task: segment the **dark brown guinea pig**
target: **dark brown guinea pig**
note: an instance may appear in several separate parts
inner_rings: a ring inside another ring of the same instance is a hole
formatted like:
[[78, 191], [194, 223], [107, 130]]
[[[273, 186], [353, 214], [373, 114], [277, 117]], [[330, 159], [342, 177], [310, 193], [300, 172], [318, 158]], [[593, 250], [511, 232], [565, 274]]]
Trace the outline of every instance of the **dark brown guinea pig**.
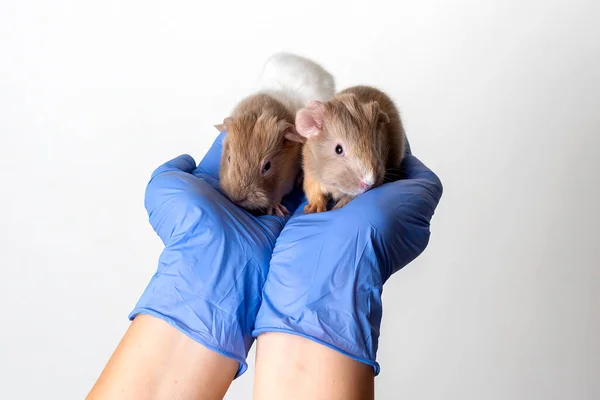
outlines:
[[243, 99], [233, 111], [230, 117], [225, 118], [222, 125], [217, 126], [218, 130], [228, 132], [223, 142], [223, 153], [221, 159], [220, 180], [222, 188], [227, 196], [238, 205], [250, 211], [282, 216], [289, 212], [281, 203], [282, 197], [292, 190], [300, 168], [300, 157], [302, 137], [297, 134], [294, 125], [295, 115], [279, 101], [267, 94], [256, 94]]
[[330, 195], [337, 202], [333, 209], [342, 208], [357, 196], [372, 188], [382, 184], [386, 168], [400, 165], [404, 155], [405, 135], [398, 111], [392, 100], [380, 90], [367, 86], [355, 86], [342, 91], [326, 102], [313, 101], [305, 108], [298, 111], [295, 119], [297, 132], [308, 139], [303, 149], [304, 189], [309, 203], [305, 208], [306, 213], [327, 211], [327, 199]]

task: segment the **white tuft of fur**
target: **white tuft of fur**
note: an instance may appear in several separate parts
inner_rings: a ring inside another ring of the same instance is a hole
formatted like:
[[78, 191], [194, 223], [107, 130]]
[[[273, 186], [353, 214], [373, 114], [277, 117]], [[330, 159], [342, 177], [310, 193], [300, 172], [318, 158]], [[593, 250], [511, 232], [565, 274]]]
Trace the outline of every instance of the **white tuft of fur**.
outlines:
[[259, 81], [259, 91], [270, 95], [284, 104], [295, 114], [298, 110], [307, 106], [309, 102], [314, 100], [327, 101], [335, 95], [335, 81], [333, 76], [321, 66], [315, 62], [304, 57], [290, 53], [281, 52], [272, 55], [265, 63]]

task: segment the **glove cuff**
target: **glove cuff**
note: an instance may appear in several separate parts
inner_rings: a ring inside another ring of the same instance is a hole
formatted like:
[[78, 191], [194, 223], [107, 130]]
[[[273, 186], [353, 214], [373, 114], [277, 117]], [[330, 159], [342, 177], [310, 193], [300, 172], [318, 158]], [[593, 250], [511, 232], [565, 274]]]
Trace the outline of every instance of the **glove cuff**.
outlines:
[[347, 352], [343, 349], [310, 335], [290, 329], [285, 328], [271, 327], [263, 327], [259, 329], [255, 329], [252, 334], [254, 338], [258, 337], [262, 333], [274, 332], [290, 334], [296, 335], [312, 341], [336, 351], [354, 360], [371, 366], [374, 370], [374, 375], [377, 376], [380, 371], [380, 365], [376, 361], [360, 357]]
[[[278, 306], [269, 300], [268, 289], [263, 295], [263, 302], [259, 311], [252, 334], [254, 338], [263, 333], [270, 332], [279, 332], [298, 335], [335, 350], [355, 360], [369, 365], [373, 367], [375, 375], [379, 375], [380, 367], [376, 360], [382, 312], [381, 293], [381, 287], [376, 286], [360, 293], [345, 293], [353, 299], [349, 301], [327, 302], [319, 302], [317, 307], [314, 303], [295, 304], [295, 306], [285, 305], [285, 310], [276, 308]], [[354, 309], [337, 309], [335, 304], [354, 304]]]
[[245, 357], [248, 355], [246, 350], [243, 355], [230, 352], [224, 349], [215, 338], [208, 335], [202, 330], [197, 331], [184, 324], [180, 321], [150, 308], [142, 307], [136, 307], [129, 315], [129, 320], [132, 321], [136, 316], [141, 314], [153, 316], [166, 322], [200, 344], [209, 349], [228, 358], [235, 360], [239, 363], [239, 367], [234, 379], [242, 375], [247, 370], [248, 366]]
[[[153, 277], [129, 317], [132, 321], [137, 314], [148, 314], [165, 321], [207, 348], [236, 361], [240, 364], [236, 377], [244, 373], [247, 368], [246, 358], [254, 339], [251, 334], [260, 302], [259, 294], [241, 299], [221, 295], [232, 285], [233, 278], [229, 278], [228, 286], [220, 287], [221, 292], [217, 292], [214, 285], [199, 285], [191, 273], [179, 273], [183, 267], [179, 264], [178, 267], [162, 265]], [[255, 292], [260, 293], [262, 279], [252, 265], [248, 265], [243, 279], [239, 279], [236, 284], [257, 288]], [[218, 282], [228, 281], [223, 277], [219, 277]], [[192, 270], [198, 266], [191, 266]], [[234, 292], [240, 292], [239, 288]]]

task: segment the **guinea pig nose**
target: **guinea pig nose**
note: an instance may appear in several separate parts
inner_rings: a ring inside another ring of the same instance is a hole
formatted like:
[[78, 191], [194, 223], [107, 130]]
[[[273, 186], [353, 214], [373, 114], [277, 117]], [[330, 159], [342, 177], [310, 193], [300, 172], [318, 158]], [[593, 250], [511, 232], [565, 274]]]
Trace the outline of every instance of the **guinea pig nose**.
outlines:
[[241, 196], [237, 196], [233, 197], [230, 199], [236, 203], [241, 203], [247, 200], [247, 196], [243, 196], [239, 195]]
[[362, 181], [359, 184], [360, 189], [365, 191], [371, 188], [372, 186], [372, 184]]

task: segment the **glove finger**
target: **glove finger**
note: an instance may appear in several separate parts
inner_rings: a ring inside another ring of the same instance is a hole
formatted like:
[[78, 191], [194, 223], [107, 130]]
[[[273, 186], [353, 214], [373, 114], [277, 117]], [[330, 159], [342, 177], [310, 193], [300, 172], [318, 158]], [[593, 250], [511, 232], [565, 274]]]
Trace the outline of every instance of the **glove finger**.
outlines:
[[432, 181], [439, 181], [439, 179], [433, 171], [432, 171], [415, 156], [413, 155], [407, 155], [404, 159], [400, 167], [404, 171], [406, 179], [426, 179]]
[[153, 173], [151, 179], [162, 173], [166, 172], [179, 171], [190, 173], [196, 168], [196, 164], [194, 159], [188, 154], [183, 154], [165, 163], [156, 169]]
[[213, 179], [218, 180], [219, 176], [221, 157], [222, 152], [223, 148], [223, 141], [227, 133], [223, 132], [218, 135], [204, 157], [200, 162], [197, 169], [193, 173], [197, 176], [203, 174], [210, 175]]
[[408, 209], [409, 203], [417, 209], [423, 210], [424, 214], [432, 215], [440, 200], [443, 192], [443, 186], [436, 174], [415, 157], [411, 155], [407, 157], [405, 161], [402, 165], [404, 178], [385, 184], [380, 187], [366, 193], [353, 200], [350, 204], [354, 203], [356, 207], [367, 207], [369, 203], [377, 209], [396, 210], [401, 214]]
[[410, 154], [406, 159], [402, 166], [409, 181], [413, 181], [424, 189], [421, 193], [424, 199], [428, 201], [431, 206], [435, 209], [441, 198], [443, 191], [443, 185], [439, 177], [416, 157]]
[[420, 180], [412, 180], [410, 186], [401, 181], [390, 184], [388, 190], [390, 195], [387, 200], [387, 208], [371, 211], [370, 221], [377, 229], [379, 239], [375, 247], [379, 248], [385, 262], [380, 263], [380, 271], [384, 282], [394, 273], [411, 262], [423, 252], [429, 243], [430, 233], [430, 223], [440, 199], [441, 191], [436, 191], [435, 187], [427, 184]]
[[380, 254], [386, 254], [387, 261], [380, 264], [382, 277], [385, 281], [394, 273], [415, 259], [428, 245], [430, 234], [430, 222], [440, 201], [443, 191], [443, 185], [435, 173], [428, 168], [415, 156], [410, 155], [406, 157], [401, 167], [405, 178], [389, 183], [375, 190], [371, 194], [367, 193], [361, 201], [365, 201], [364, 208], [370, 207], [364, 214], [371, 225], [376, 227], [382, 243], [382, 247], [387, 249]]
[[442, 185], [440, 180], [434, 172], [432, 171], [416, 157], [412, 155], [407, 155], [400, 166], [396, 168], [389, 168], [386, 172], [384, 179], [384, 183], [395, 182], [399, 180], [409, 180], [418, 179], [423, 180], [436, 187], [439, 187], [440, 192], [442, 189]]

